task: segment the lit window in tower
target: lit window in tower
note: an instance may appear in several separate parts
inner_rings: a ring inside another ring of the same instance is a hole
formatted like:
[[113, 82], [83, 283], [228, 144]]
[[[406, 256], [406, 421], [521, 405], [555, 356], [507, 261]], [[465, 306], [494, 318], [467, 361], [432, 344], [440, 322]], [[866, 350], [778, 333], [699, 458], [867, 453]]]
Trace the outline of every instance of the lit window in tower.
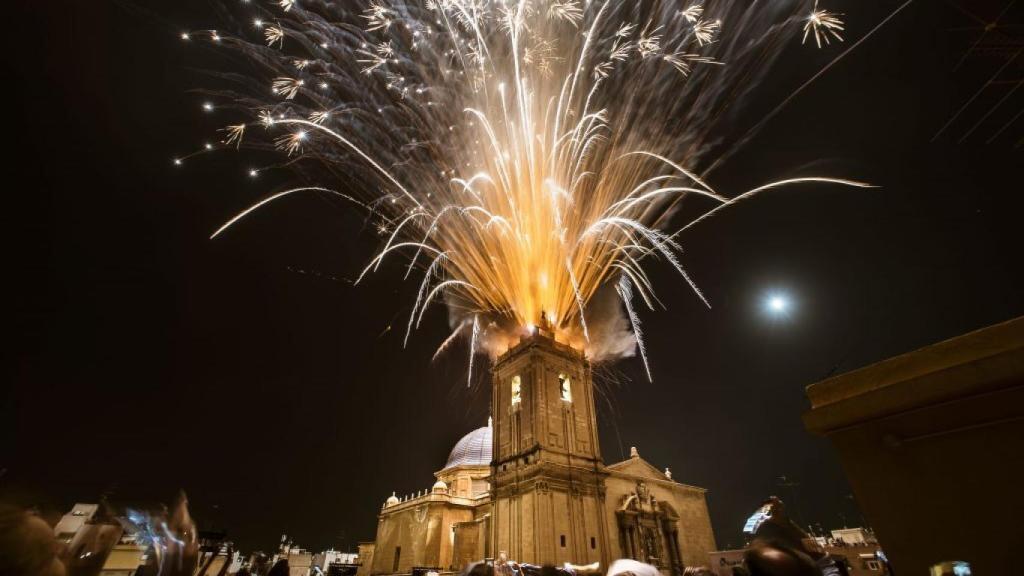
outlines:
[[566, 374], [559, 374], [558, 379], [559, 382], [560, 396], [563, 401], [571, 402], [572, 400], [570, 380]]
[[514, 406], [521, 402], [521, 378], [518, 374], [512, 377], [511, 386], [511, 402]]

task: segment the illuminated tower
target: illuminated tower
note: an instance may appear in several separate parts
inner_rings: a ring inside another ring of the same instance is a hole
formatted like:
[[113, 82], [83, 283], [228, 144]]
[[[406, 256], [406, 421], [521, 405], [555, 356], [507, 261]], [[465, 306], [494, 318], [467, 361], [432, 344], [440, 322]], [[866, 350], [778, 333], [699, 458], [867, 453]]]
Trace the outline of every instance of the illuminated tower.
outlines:
[[536, 334], [524, 340], [497, 359], [492, 368], [493, 459], [491, 477], [493, 504], [490, 527], [492, 555], [505, 550], [512, 559], [536, 564], [587, 563], [600, 561], [607, 568], [609, 557], [605, 504], [605, 473], [599, 446], [591, 368], [582, 353], [556, 341], [544, 330], [537, 330]]

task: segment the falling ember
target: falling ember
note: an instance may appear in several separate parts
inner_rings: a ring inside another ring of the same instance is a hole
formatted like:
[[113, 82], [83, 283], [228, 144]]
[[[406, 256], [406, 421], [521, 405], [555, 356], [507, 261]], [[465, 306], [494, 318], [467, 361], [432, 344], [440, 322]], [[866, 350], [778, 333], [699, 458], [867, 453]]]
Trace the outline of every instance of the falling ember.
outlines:
[[[253, 39], [233, 38], [220, 44], [253, 62], [229, 75], [237, 81], [218, 98], [218, 109], [245, 117], [225, 130], [224, 144], [265, 149], [272, 143], [308, 174], [346, 178], [340, 185], [370, 211], [384, 243], [359, 276], [360, 281], [390, 256], [407, 256], [406, 275], [422, 274], [404, 336], [419, 326], [431, 302], [445, 302], [453, 331], [441, 348], [460, 337], [469, 339], [471, 353], [499, 354], [523, 335], [542, 328], [597, 360], [640, 354], [647, 364], [635, 301], [654, 311], [660, 304], [646, 267], [656, 261], [666, 262], [708, 304], [681, 262], [678, 236], [665, 228], [676, 204], [687, 196], [706, 209], [703, 218], [757, 192], [803, 181], [863, 186], [856, 182], [816, 177], [776, 182], [736, 196], [721, 195], [697, 174], [726, 151], [735, 111], [767, 75], [783, 44], [803, 33], [838, 37], [841, 21], [807, 1], [682, 3], [647, 0], [636, 2], [564, 0], [377, 0], [330, 3], [281, 0], [271, 25], [265, 19]], [[297, 191], [339, 192], [311, 186], [276, 193], [241, 212], [214, 233], [215, 237], [259, 208]], [[621, 297], [610, 315], [604, 308], [607, 293]]]
[[284, 33], [283, 29], [277, 26], [270, 26], [265, 28], [264, 32], [264, 36], [268, 46], [273, 46], [274, 44], [283, 45]]
[[236, 147], [240, 147], [245, 132], [246, 124], [239, 124], [227, 126], [223, 130], [228, 136], [222, 141], [226, 145], [235, 144]]
[[284, 77], [274, 78], [272, 85], [272, 91], [277, 94], [287, 99], [293, 99], [298, 93], [300, 89], [304, 84], [304, 81], [300, 79]]
[[703, 46], [713, 41], [715, 35], [721, 27], [721, 22], [717, 20], [709, 21], [698, 20], [694, 25], [694, 36], [697, 40], [699, 46]]
[[839, 33], [844, 30], [844, 24], [839, 18], [840, 15], [829, 12], [825, 10], [820, 10], [816, 0], [814, 7], [810, 14], [806, 18], [802, 43], [805, 43], [809, 35], [813, 34], [817, 47], [821, 48], [823, 43], [827, 46], [830, 42], [830, 35], [841, 42], [843, 39]]

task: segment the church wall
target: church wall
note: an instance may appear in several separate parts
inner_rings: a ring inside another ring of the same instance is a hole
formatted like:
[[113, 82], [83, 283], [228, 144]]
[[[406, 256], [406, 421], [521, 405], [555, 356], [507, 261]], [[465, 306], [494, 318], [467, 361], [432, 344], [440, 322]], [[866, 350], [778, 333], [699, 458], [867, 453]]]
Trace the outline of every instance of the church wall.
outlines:
[[[536, 564], [588, 563], [607, 559], [606, 534], [601, 496], [603, 475], [596, 426], [592, 383], [589, 366], [582, 354], [539, 333], [512, 350], [496, 363], [493, 369], [494, 460], [492, 472], [492, 487], [495, 500], [493, 537], [496, 554], [504, 549], [515, 560]], [[513, 394], [517, 382], [520, 395]]]
[[584, 527], [581, 545], [583, 553], [577, 563], [589, 563], [602, 561], [604, 528], [602, 524], [601, 503], [596, 497], [585, 497], [583, 501], [584, 507], [583, 511]]
[[[412, 568], [421, 566], [446, 568], [451, 562], [452, 554], [451, 528], [453, 523], [473, 520], [472, 510], [453, 507], [443, 502], [425, 502], [382, 515], [379, 522], [374, 556], [372, 562], [371, 574], [408, 573]], [[398, 559], [396, 568], [396, 554]]]
[[583, 356], [539, 334], [515, 347], [492, 367], [492, 462], [453, 465], [435, 474], [449, 488], [437, 487], [427, 496], [396, 504], [382, 512], [369, 576], [407, 572], [417, 566], [461, 569], [466, 563], [496, 557], [503, 551], [513, 560], [535, 564], [588, 563], [600, 562], [604, 571], [612, 560], [633, 555], [621, 547], [618, 511], [629, 494], [638, 493], [621, 517], [635, 542], [641, 540], [651, 558], [657, 558], [666, 574], [687, 566], [705, 565], [715, 546], [703, 490], [677, 483], [639, 457], [634, 449], [631, 459], [608, 467], [601, 462], [590, 368]]
[[[501, 524], [496, 527], [496, 538], [495, 555], [504, 550], [513, 560], [536, 564], [549, 564], [569, 561], [578, 562], [576, 551], [579, 547], [573, 537], [579, 532], [581, 506], [577, 503], [570, 519], [569, 497], [565, 492], [554, 490], [529, 490], [511, 497], [499, 499], [496, 503]], [[566, 539], [565, 547], [560, 546], [563, 534]]]
[[453, 570], [460, 571], [470, 564], [482, 560], [490, 556], [487, 550], [488, 524], [485, 519], [457, 524], [455, 527], [454, 544], [450, 566]]
[[707, 565], [709, 554], [717, 549], [712, 529], [705, 493], [701, 490], [686, 487], [675, 491], [675, 499], [671, 502], [680, 516], [679, 527], [680, 547], [684, 562], [689, 566]]
[[650, 493], [660, 502], [668, 503], [678, 515], [678, 545], [683, 562], [687, 566], [702, 566], [708, 564], [708, 554], [716, 550], [716, 546], [710, 520], [704, 490], [672, 482], [618, 475], [614, 473], [606, 479], [606, 517], [609, 545], [613, 552], [613, 558], [627, 557], [628, 553], [622, 546], [616, 512], [621, 506], [625, 498], [636, 491], [638, 479], [643, 480]]
[[491, 516], [493, 511], [491, 502], [489, 499], [479, 504], [473, 509], [473, 520], [480, 520], [487, 516]]
[[509, 499], [499, 499], [493, 503], [495, 524], [493, 528], [493, 537], [494, 548], [496, 556], [501, 551], [508, 551], [510, 542], [510, 529], [508, 525], [511, 518], [509, 511]]
[[453, 526], [459, 523], [472, 521], [474, 515], [472, 510], [464, 508], [444, 507], [439, 533], [439, 537], [440, 543], [438, 561], [436, 566], [444, 568], [453, 566], [454, 542]]
[[[553, 537], [548, 542], [556, 564], [573, 561], [571, 552], [572, 540], [572, 527], [569, 507], [570, 503], [568, 494], [560, 490], [551, 490]], [[566, 540], [566, 546], [561, 545], [563, 535]]]
[[522, 494], [514, 500], [519, 509], [517, 526], [518, 532], [516, 539], [519, 557], [536, 556], [537, 524], [537, 511], [538, 493], [531, 491]]
[[613, 552], [612, 556], [616, 559], [631, 557], [630, 552], [627, 548], [626, 544], [622, 541], [621, 534], [616, 513], [621, 507], [624, 499], [635, 490], [635, 484], [630, 480], [611, 476], [605, 479], [606, 493], [605, 499], [606, 511], [606, 519], [609, 537], [609, 544]]
[[524, 558], [531, 558], [530, 562], [541, 564], [553, 562], [555, 552], [553, 543], [557, 529], [555, 525], [555, 518], [552, 512], [553, 506], [554, 493], [547, 490], [535, 490], [530, 495], [532, 514], [532, 527], [533, 540], [524, 542]]
[[545, 492], [539, 491], [524, 495], [522, 501], [530, 504], [524, 508], [523, 519], [529, 519], [532, 525], [523, 530], [523, 541], [529, 547], [523, 551], [521, 561], [541, 564], [570, 562], [580, 564], [601, 561], [602, 530], [598, 500], [594, 495], [572, 495], [564, 491], [553, 489]]
[[[495, 371], [493, 390], [494, 405], [495, 459], [502, 462], [538, 445], [552, 450], [545, 453], [545, 457], [568, 464], [567, 452], [573, 456], [593, 459], [597, 458], [600, 450], [596, 433], [596, 416], [593, 410], [593, 391], [589, 373], [579, 359], [543, 349], [534, 349], [500, 364]], [[570, 378], [571, 401], [562, 401], [558, 375], [565, 374]], [[512, 379], [516, 376], [520, 377], [522, 402], [512, 405]]]
[[[555, 529], [549, 540], [555, 561], [559, 563], [566, 562], [585, 564], [602, 560], [602, 534], [603, 528], [600, 523], [599, 501], [595, 495], [587, 494], [574, 494], [559, 491], [554, 493], [553, 501], [555, 514], [553, 525]], [[565, 545], [562, 546], [562, 535], [565, 535]]]
[[360, 564], [357, 570], [356, 576], [370, 576], [373, 566], [373, 560], [375, 545], [375, 543], [365, 542], [358, 543], [358, 556]]

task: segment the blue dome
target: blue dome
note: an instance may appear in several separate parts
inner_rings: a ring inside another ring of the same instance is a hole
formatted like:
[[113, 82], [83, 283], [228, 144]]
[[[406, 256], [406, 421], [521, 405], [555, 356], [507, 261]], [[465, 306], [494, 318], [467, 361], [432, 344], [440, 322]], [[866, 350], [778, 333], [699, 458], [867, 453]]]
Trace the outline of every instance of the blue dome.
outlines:
[[492, 430], [490, 426], [485, 426], [472, 431], [460, 439], [453, 448], [448, 458], [445, 469], [457, 466], [489, 466], [492, 458]]

